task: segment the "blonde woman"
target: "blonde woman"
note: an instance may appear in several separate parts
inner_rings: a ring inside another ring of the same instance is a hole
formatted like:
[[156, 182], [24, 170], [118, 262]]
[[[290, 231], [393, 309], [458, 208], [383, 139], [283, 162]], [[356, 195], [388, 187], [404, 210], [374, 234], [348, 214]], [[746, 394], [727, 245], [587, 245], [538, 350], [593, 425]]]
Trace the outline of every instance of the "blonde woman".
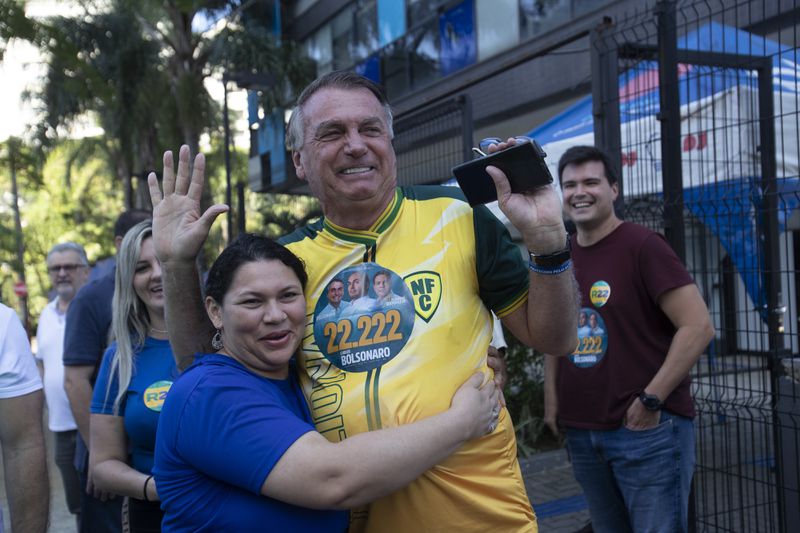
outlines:
[[90, 469], [96, 488], [128, 497], [123, 509], [123, 524], [128, 532], [143, 532], [160, 531], [162, 517], [156, 485], [151, 474], [157, 425], [164, 398], [178, 374], [169, 345], [165, 326], [161, 268], [154, 251], [150, 220], [133, 227], [124, 237], [118, 255], [113, 305], [112, 334], [115, 340], [105, 353], [100, 367], [91, 405], [90, 434]]

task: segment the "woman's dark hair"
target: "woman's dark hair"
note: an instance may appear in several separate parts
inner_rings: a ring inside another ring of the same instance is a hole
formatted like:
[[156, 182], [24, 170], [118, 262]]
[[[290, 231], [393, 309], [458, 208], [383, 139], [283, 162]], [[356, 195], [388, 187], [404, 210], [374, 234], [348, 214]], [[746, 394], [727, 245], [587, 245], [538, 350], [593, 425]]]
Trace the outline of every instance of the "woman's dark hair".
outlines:
[[213, 264], [208, 274], [205, 287], [205, 294], [221, 304], [229, 288], [236, 273], [243, 264], [264, 260], [276, 260], [281, 262], [292, 270], [297, 276], [304, 290], [308, 279], [303, 261], [282, 245], [266, 237], [248, 233], [242, 233], [233, 242], [226, 247]]

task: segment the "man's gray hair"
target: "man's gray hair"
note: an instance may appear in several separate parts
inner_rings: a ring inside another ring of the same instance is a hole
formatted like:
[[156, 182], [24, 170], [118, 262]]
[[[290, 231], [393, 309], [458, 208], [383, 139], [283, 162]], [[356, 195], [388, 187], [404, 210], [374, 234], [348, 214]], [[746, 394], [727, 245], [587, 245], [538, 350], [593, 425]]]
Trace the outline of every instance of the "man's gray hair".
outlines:
[[286, 133], [286, 146], [289, 151], [296, 151], [301, 149], [304, 143], [304, 124], [302, 108], [312, 95], [321, 89], [332, 88], [348, 90], [365, 89], [371, 92], [382, 106], [385, 112], [390, 139], [394, 137], [393, 128], [393, 117], [391, 107], [382, 88], [370, 80], [352, 71], [339, 70], [328, 73], [318, 78], [306, 87], [299, 96], [296, 104], [292, 111]]
[[56, 253], [60, 253], [70, 251], [77, 253], [80, 261], [83, 266], [89, 266], [89, 262], [85, 250], [81, 245], [71, 241], [64, 242], [54, 245], [47, 254], [46, 260], [49, 261], [52, 255]]

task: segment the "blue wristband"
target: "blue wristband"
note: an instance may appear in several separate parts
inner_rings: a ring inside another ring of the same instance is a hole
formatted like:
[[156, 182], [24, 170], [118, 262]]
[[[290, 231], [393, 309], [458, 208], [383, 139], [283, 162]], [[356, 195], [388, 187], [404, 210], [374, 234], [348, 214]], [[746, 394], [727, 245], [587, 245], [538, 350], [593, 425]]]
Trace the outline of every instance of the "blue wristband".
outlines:
[[547, 275], [557, 275], [562, 273], [566, 271], [571, 267], [572, 263], [571, 258], [559, 265], [552, 267], [547, 267], [535, 264], [531, 261], [529, 261], [529, 270], [538, 274]]

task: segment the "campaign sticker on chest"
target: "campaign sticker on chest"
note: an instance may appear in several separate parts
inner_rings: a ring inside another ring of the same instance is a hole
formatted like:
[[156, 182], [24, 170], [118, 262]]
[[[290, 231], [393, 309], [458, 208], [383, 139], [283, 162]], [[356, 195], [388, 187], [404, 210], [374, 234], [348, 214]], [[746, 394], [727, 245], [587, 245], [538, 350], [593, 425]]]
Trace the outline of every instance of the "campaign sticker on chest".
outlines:
[[173, 381], [161, 380], [153, 383], [146, 388], [143, 394], [143, 400], [147, 408], [153, 411], [157, 412], [161, 411], [168, 392], [172, 385]]
[[341, 271], [331, 279], [315, 307], [313, 332], [315, 341], [324, 356], [336, 367], [349, 372], [366, 372], [386, 364], [400, 352], [410, 338], [414, 324], [415, 309], [410, 292], [400, 276], [376, 263], [364, 263]]
[[604, 306], [608, 301], [611, 295], [611, 286], [605, 281], [600, 280], [592, 284], [589, 296], [593, 305], [598, 308]]
[[575, 352], [570, 356], [570, 360], [577, 366], [581, 368], [586, 368], [591, 367], [600, 362], [605, 355], [608, 345], [608, 336], [606, 327], [602, 317], [596, 310], [589, 308], [582, 308], [579, 314], [578, 328], [577, 332], [578, 342]]

